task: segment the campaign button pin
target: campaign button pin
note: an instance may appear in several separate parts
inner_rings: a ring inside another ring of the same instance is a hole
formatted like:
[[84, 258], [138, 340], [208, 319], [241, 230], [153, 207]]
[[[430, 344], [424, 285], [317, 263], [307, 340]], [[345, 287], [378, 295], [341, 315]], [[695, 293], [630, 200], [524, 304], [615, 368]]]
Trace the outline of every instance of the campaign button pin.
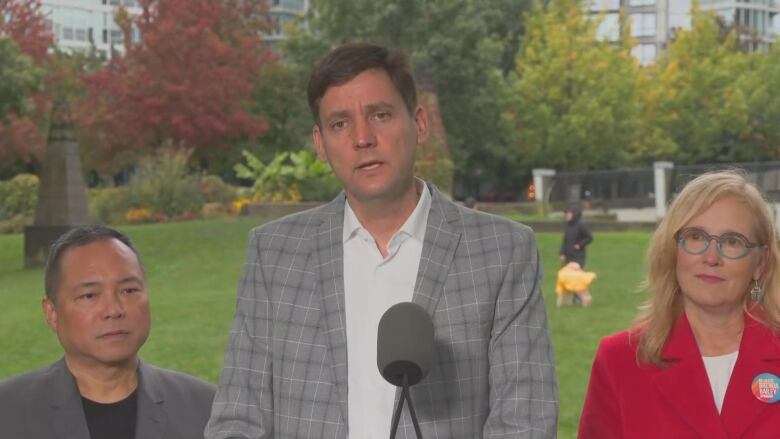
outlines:
[[767, 403], [774, 403], [780, 400], [780, 378], [773, 374], [769, 373], [763, 373], [753, 378], [751, 389], [755, 397], [761, 401]]

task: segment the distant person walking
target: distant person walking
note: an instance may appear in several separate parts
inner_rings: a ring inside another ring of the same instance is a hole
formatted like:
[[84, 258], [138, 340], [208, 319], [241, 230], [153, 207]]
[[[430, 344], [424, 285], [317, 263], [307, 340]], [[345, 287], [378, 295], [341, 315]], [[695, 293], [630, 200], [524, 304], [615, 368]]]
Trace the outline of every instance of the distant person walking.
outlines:
[[581, 268], [585, 268], [586, 254], [586, 246], [592, 242], [593, 238], [590, 230], [582, 221], [582, 210], [578, 207], [571, 207], [565, 211], [565, 217], [567, 221], [559, 253], [561, 262], [565, 264], [572, 262], [577, 262]]

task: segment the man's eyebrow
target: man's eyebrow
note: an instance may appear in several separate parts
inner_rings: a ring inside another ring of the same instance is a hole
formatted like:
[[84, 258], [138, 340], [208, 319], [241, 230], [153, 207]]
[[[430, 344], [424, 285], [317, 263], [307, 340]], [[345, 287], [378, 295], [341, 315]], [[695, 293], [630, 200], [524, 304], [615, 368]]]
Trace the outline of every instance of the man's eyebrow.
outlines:
[[337, 110], [332, 112], [331, 112], [324, 115], [323, 120], [328, 121], [332, 120], [332, 119], [348, 117], [349, 115], [349, 111], [347, 110]]
[[388, 109], [394, 109], [395, 107], [393, 104], [385, 101], [380, 101], [380, 102], [368, 104], [365, 108], [369, 113], [372, 112], [379, 110]]
[[143, 280], [140, 277], [133, 275], [124, 278], [119, 281], [120, 284], [129, 283], [136, 283], [143, 284]]
[[[372, 113], [381, 110], [395, 109], [395, 105], [387, 101], [378, 101], [378, 102], [367, 104], [363, 107], [366, 113]], [[345, 109], [336, 110], [326, 114], [321, 119], [326, 123], [334, 119], [346, 118], [350, 117], [350, 111]]]

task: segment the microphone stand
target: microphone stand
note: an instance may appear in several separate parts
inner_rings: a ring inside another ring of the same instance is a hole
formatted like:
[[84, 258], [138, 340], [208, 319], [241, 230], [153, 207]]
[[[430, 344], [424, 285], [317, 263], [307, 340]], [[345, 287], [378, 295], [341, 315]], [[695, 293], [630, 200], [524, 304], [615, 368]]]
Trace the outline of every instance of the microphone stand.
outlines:
[[404, 401], [408, 402], [409, 411], [411, 416], [417, 439], [422, 439], [422, 437], [420, 429], [409, 391], [408, 378], [404, 373], [402, 377], [403, 381], [401, 397], [399, 398], [399, 402], [393, 417], [390, 435], [390, 439], [395, 439], [395, 437], [400, 419], [401, 414], [404, 403]]

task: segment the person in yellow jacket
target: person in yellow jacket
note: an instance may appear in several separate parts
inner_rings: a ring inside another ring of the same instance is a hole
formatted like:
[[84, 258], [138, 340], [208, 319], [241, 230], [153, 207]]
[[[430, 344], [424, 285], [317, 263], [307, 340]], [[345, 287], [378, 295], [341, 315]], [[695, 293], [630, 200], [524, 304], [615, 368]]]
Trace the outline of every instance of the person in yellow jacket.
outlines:
[[557, 274], [556, 290], [557, 298], [556, 304], [559, 308], [563, 303], [565, 294], [573, 294], [578, 295], [582, 302], [583, 306], [587, 306], [592, 302], [592, 297], [589, 291], [590, 285], [597, 276], [595, 272], [589, 272], [583, 271], [579, 263], [575, 262], [569, 262], [560, 269]]

